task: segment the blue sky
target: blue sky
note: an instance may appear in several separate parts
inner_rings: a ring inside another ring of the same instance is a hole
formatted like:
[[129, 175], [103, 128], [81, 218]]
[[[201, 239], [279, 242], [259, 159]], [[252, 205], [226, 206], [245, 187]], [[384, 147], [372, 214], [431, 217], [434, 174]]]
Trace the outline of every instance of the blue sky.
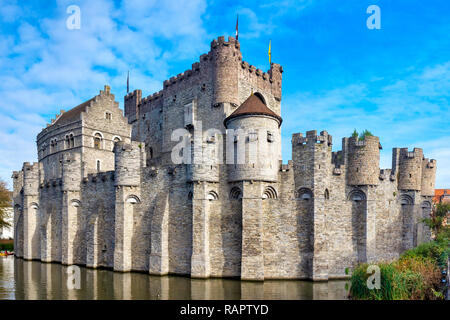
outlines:
[[[234, 35], [236, 14], [239, 13], [240, 42], [244, 60], [264, 70], [268, 70], [267, 43], [272, 39], [272, 60], [284, 66], [282, 109], [283, 125], [283, 158], [285, 162], [291, 158], [290, 140], [292, 133], [315, 129], [328, 131], [334, 138], [334, 150], [341, 150], [341, 139], [356, 130], [370, 129], [382, 142], [381, 168], [390, 168], [392, 147], [423, 147], [426, 157], [438, 159], [437, 188], [450, 187], [450, 54], [450, 2], [446, 0], [415, 1], [411, 0], [349, 0], [345, 1], [313, 0], [247, 1], [243, 2], [192, 0], [184, 2], [136, 0], [118, 1], [94, 0], [28, 1], [0, 0], [0, 177], [10, 183], [11, 170], [20, 169], [22, 161], [36, 161], [35, 135], [62, 109], [67, 110], [97, 94], [108, 83], [122, 106], [126, 88], [126, 72], [131, 69], [131, 89], [140, 88], [145, 96], [162, 88], [162, 81], [187, 69], [204, 53], [208, 51], [210, 41], [220, 35]], [[368, 5], [377, 4], [381, 10], [381, 30], [369, 30], [366, 25]], [[68, 30], [66, 26], [68, 5], [78, 5], [81, 10], [81, 30]]]

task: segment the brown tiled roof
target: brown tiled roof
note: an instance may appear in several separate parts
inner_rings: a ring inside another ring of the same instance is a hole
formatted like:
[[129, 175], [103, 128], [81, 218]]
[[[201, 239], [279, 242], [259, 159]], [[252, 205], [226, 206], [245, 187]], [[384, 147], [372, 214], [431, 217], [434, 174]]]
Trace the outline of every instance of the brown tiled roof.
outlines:
[[[445, 193], [447, 199], [450, 195], [450, 189], [435, 189], [435, 195], [433, 199], [434, 202], [439, 203], [444, 199], [442, 199], [444, 195]], [[449, 201], [446, 199], [445, 199], [446, 200], [445, 202]]]
[[54, 124], [59, 124], [59, 125], [68, 123], [79, 120], [80, 118], [80, 114], [86, 110], [86, 108], [89, 104], [94, 98], [91, 99], [73, 108], [68, 111], [63, 113], [55, 122]]
[[241, 116], [248, 115], [263, 115], [270, 116], [276, 118], [281, 126], [282, 118], [266, 106], [265, 102], [256, 94], [252, 94], [242, 103], [240, 107], [239, 107], [229, 116], [224, 120], [224, 124], [226, 128], [227, 122], [231, 119]]

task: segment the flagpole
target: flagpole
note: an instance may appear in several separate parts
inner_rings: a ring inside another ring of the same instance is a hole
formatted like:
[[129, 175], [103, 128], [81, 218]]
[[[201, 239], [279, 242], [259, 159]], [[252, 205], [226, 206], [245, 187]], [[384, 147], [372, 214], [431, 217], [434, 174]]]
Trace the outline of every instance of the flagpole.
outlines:
[[129, 71], [128, 69], [127, 82], [127, 95], [129, 92]]
[[236, 28], [236, 41], [238, 41], [238, 34], [239, 36], [238, 27], [238, 15], [237, 13]]

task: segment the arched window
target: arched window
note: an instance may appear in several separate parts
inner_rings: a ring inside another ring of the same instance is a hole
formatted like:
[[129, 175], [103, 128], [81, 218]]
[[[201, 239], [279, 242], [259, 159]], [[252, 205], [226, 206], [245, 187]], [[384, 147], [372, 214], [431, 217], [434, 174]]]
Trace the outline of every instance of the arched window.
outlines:
[[215, 200], [219, 200], [217, 199], [219, 198], [217, 193], [216, 192], [211, 190], [207, 195], [206, 199], [211, 201]]
[[329, 194], [329, 190], [327, 189], [325, 189], [324, 196], [325, 199], [328, 200], [329, 200], [330, 196]]
[[74, 135], [71, 133], [69, 136], [69, 142], [70, 148], [73, 148], [75, 146], [74, 143]]
[[230, 192], [230, 199], [237, 200], [242, 199], [242, 193], [239, 187], [233, 187]]
[[72, 206], [76, 208], [81, 207], [81, 202], [78, 200], [72, 200], [71, 203]]
[[425, 201], [421, 203], [422, 213], [422, 217], [424, 218], [428, 218], [430, 217], [431, 209], [431, 203], [429, 201]]
[[262, 198], [263, 199], [277, 199], [277, 193], [275, 189], [273, 187], [269, 186], [267, 187], [266, 187], [263, 193]]
[[120, 137], [116, 136], [114, 136], [113, 139], [112, 150], [114, 150], [115, 144], [121, 141], [122, 141]]
[[100, 172], [101, 170], [101, 161], [99, 160], [96, 161], [96, 166], [97, 172]]
[[100, 133], [96, 133], [94, 136], [94, 148], [97, 149], [101, 149], [102, 140], [103, 138], [101, 134]]
[[402, 194], [400, 197], [400, 203], [402, 206], [405, 205], [413, 205], [414, 203], [413, 198], [410, 196], [406, 194]]
[[366, 196], [364, 192], [362, 190], [356, 189], [350, 192], [348, 196], [348, 200], [356, 202], [360, 202], [366, 200]]
[[31, 209], [35, 210], [39, 209], [39, 205], [36, 203], [32, 203], [30, 206]]
[[309, 201], [313, 198], [313, 194], [311, 190], [312, 189], [306, 188], [301, 188], [297, 191], [296, 195], [296, 199], [300, 200]]
[[131, 195], [127, 197], [126, 202], [127, 203], [133, 204], [137, 204], [140, 203], [140, 198], [135, 195]]
[[66, 135], [65, 138], [65, 148], [67, 149], [71, 147], [70, 144], [70, 139], [69, 135]]

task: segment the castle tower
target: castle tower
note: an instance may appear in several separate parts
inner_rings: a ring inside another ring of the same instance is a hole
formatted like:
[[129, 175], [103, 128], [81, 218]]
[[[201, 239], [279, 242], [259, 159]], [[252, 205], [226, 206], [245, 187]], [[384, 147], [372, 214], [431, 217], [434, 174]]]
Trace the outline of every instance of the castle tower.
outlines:
[[424, 196], [434, 196], [435, 183], [436, 169], [436, 160], [432, 159], [430, 160], [426, 158], [424, 158], [422, 162], [422, 174], [421, 195]]
[[[224, 124], [227, 129], [227, 144], [228, 182], [239, 182], [242, 193], [242, 241], [241, 280], [264, 280], [263, 216], [264, 212], [262, 199], [276, 196], [275, 185], [278, 181], [279, 161], [281, 138], [279, 134], [279, 128], [283, 119], [266, 106], [264, 99], [258, 94], [252, 94], [243, 104], [224, 120]], [[273, 190], [266, 194], [265, 190]]]
[[219, 182], [219, 157], [223, 157], [222, 142], [219, 132], [214, 131], [202, 133], [202, 128], [194, 127], [194, 134], [191, 145], [192, 163], [187, 165], [188, 177], [188, 181], [192, 183], [192, 216], [193, 234], [192, 245], [191, 268], [191, 276], [197, 278], [206, 278], [210, 277], [210, 264], [209, 245], [210, 241], [209, 230], [209, 219], [211, 210], [215, 210], [214, 206], [216, 202], [211, 200], [217, 200], [217, 192], [215, 191]]
[[242, 59], [239, 42], [232, 37], [229, 37], [227, 43], [222, 35], [218, 40], [211, 41], [211, 52], [210, 52], [213, 63], [213, 83], [214, 89], [213, 106], [216, 106], [227, 103], [235, 106], [239, 106], [238, 93], [238, 71], [239, 63]]
[[114, 146], [115, 158], [115, 183], [116, 189], [115, 212], [115, 236], [114, 259], [114, 271], [130, 271], [132, 260], [132, 242], [134, 219], [135, 214], [140, 210], [140, 203], [141, 167], [145, 167], [146, 160], [145, 157], [145, 144], [134, 141], [130, 144], [119, 142]]
[[330, 188], [329, 181], [329, 176], [332, 171], [332, 136], [323, 130], [318, 136], [316, 130], [306, 132], [306, 138], [300, 133], [294, 134], [292, 138], [292, 145], [294, 172], [294, 190], [299, 212], [305, 219], [303, 223], [310, 225], [309, 244], [312, 255], [312, 260], [308, 262], [309, 276], [314, 280], [328, 280], [328, 255], [326, 217], [329, 204], [327, 197]]
[[418, 148], [414, 148], [412, 152], [411, 152], [406, 148], [397, 149], [399, 148], [393, 148], [393, 169], [395, 168], [397, 172], [398, 182], [398, 189], [403, 190], [414, 190], [418, 191], [421, 190], [422, 182], [423, 151], [422, 149]]
[[[423, 175], [422, 171], [424, 164], [423, 150], [419, 148], [414, 148], [413, 151], [408, 151], [408, 148], [393, 148], [393, 168], [397, 174], [399, 194], [399, 205], [401, 205], [402, 216], [403, 222], [402, 226], [403, 250], [409, 249], [415, 246], [420, 239], [422, 231], [418, 229], [418, 224], [422, 216], [421, 201], [420, 192], [422, 187]], [[427, 175], [433, 172], [427, 171]]]
[[358, 262], [370, 262], [375, 259], [376, 249], [376, 202], [371, 200], [376, 199], [376, 187], [379, 183], [380, 170], [379, 165], [380, 153], [381, 145], [379, 141], [379, 137], [373, 136], [365, 136], [362, 141], [357, 137], [343, 138], [343, 149], [347, 171], [346, 173], [347, 181], [347, 185], [351, 188], [348, 193], [348, 200], [351, 205], [353, 232], [357, 240], [356, 253]]
[[70, 265], [82, 263], [81, 257], [76, 257], [77, 247], [82, 244], [75, 240], [75, 237], [82, 227], [81, 222], [81, 218], [80, 185], [82, 177], [81, 173], [82, 169], [81, 162], [81, 157], [80, 153], [74, 152], [64, 153], [62, 159], [62, 189], [63, 193], [62, 216], [62, 253], [61, 260], [62, 264]]
[[131, 123], [135, 121], [139, 116], [139, 112], [138, 107], [141, 101], [142, 97], [142, 91], [138, 89], [136, 90], [135, 90], [131, 93], [127, 94], [124, 98], [124, 116], [128, 118], [128, 122]]
[[379, 165], [380, 152], [381, 146], [379, 142], [379, 138], [375, 136], [365, 136], [364, 140], [360, 140], [356, 137], [345, 138], [342, 144], [346, 146], [347, 166], [347, 184], [355, 186], [370, 185], [378, 185], [379, 181], [379, 174], [380, 170]]
[[39, 228], [39, 164], [35, 163], [31, 164], [27, 162], [23, 164], [23, 213], [23, 258], [30, 260], [40, 258], [40, 249], [39, 245], [40, 241]]
[[13, 181], [13, 191], [14, 213], [14, 252], [16, 257], [23, 257], [23, 215], [22, 211], [23, 209], [22, 196], [21, 192], [23, 189], [23, 171], [14, 171], [12, 175]]

